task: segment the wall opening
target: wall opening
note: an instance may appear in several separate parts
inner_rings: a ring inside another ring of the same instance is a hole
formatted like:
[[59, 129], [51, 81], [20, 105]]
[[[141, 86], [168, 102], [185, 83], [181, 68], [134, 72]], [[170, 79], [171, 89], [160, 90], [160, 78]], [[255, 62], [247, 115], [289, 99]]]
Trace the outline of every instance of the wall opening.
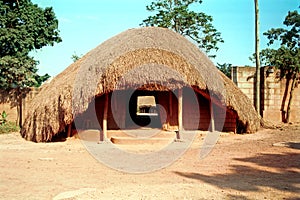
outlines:
[[136, 90], [132, 95], [129, 101], [129, 116], [127, 116], [126, 123], [126, 128], [144, 127], [155, 128], [162, 128], [162, 123], [161, 123], [159, 111], [157, 110], [157, 106], [158, 102], [157, 101], [156, 92], [152, 91], [146, 91]]

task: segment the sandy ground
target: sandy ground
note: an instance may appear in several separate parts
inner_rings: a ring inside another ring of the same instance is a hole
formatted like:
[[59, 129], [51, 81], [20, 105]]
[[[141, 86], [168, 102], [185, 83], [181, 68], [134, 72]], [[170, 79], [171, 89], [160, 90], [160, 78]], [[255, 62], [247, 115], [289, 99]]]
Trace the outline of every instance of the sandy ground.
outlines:
[[168, 167], [154, 172], [139, 174], [130, 174], [112, 169], [97, 161], [85, 148], [80, 140], [75, 138], [70, 138], [63, 142], [35, 144], [24, 140], [16, 133], [0, 135], [0, 199], [140, 199], [278, 199], [284, 199], [295, 200], [300, 198], [300, 124], [287, 126], [276, 130], [261, 130], [255, 134], [245, 135], [238, 135], [230, 134], [221, 136], [211, 153], [203, 159], [199, 159], [199, 150], [204, 138], [199, 135], [184, 155]]

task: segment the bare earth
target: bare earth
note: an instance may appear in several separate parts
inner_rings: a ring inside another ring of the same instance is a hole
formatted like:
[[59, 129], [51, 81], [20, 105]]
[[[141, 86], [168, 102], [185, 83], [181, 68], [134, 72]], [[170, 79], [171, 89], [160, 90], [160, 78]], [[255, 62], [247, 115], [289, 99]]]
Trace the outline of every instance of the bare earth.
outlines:
[[295, 200], [300, 198], [300, 124], [287, 126], [276, 130], [262, 130], [255, 134], [243, 135], [230, 134], [221, 136], [212, 152], [205, 159], [199, 159], [199, 150], [204, 137], [198, 136], [187, 152], [176, 162], [165, 168], [154, 172], [143, 174], [130, 174], [114, 170], [97, 161], [85, 148], [79, 139], [71, 138], [64, 142], [38, 144], [24, 140], [16, 133], [0, 135], [0, 199], [284, 199]]

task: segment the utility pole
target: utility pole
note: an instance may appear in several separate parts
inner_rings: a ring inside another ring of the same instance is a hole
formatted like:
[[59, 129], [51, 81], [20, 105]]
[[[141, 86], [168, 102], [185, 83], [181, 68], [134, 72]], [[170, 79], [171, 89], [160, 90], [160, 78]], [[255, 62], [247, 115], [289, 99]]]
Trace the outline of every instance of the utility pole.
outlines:
[[260, 58], [259, 41], [260, 41], [259, 34], [259, 9], [258, 0], [254, 0], [255, 6], [255, 53], [256, 67], [255, 86], [255, 98], [254, 96], [255, 107], [258, 114], [260, 115]]

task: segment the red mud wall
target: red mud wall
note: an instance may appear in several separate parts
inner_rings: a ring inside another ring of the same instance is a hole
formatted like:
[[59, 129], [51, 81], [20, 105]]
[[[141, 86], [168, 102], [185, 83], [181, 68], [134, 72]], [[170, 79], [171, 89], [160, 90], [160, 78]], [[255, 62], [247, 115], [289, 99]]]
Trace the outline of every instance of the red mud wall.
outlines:
[[[197, 129], [206, 131], [207, 130], [211, 130], [211, 106], [209, 100], [205, 98], [200, 94], [196, 93], [193, 91], [185, 89], [183, 93], [183, 125], [185, 129], [190, 130], [197, 130]], [[236, 132], [236, 124], [237, 118], [233, 111], [229, 111], [225, 106], [223, 108], [217, 105], [213, 105], [214, 121], [216, 130], [227, 132]]]
[[[183, 127], [187, 130], [209, 130], [211, 121], [210, 102], [200, 94], [194, 92], [193, 90], [184, 88], [183, 93]], [[110, 92], [108, 102], [108, 129], [122, 129], [127, 128], [126, 123], [128, 115], [126, 112], [126, 107], [129, 101], [129, 96], [130, 92], [122, 91], [115, 91], [113, 95]], [[104, 109], [105, 95], [96, 98], [94, 102], [90, 103], [88, 110], [78, 117], [76, 121], [77, 128], [87, 129], [88, 128], [98, 128], [102, 126], [103, 113]], [[154, 92], [157, 99], [157, 104], [163, 107], [167, 118], [161, 124], [166, 124], [168, 129], [178, 129], [178, 108], [177, 91], [173, 92]], [[222, 130], [228, 132], [236, 132], [236, 115], [232, 111], [224, 110], [215, 105], [214, 115], [216, 127], [221, 127]]]
[[[8, 121], [17, 122], [18, 118], [17, 103], [17, 99], [6, 92], [4, 91], [0, 91], [0, 113], [1, 115], [4, 110], [7, 114], [7, 119]], [[38, 94], [39, 90], [39, 88], [31, 88], [27, 93], [23, 95], [22, 105], [23, 109], [23, 120], [24, 120], [27, 109], [31, 109], [28, 106], [31, 100]]]

